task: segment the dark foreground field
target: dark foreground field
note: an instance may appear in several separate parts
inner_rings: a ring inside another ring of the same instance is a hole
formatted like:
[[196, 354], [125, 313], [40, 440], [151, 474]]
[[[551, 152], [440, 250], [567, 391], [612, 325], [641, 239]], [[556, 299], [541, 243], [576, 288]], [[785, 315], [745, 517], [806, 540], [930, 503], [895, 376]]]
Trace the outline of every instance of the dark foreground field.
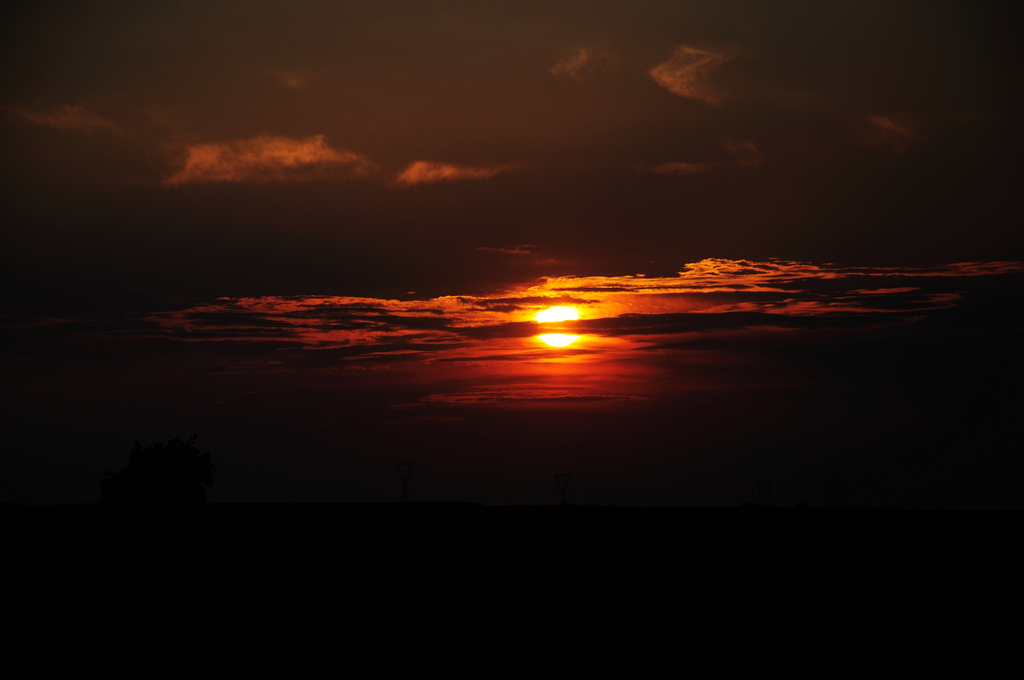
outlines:
[[375, 643], [393, 640], [397, 624], [409, 639], [451, 636], [450, 622], [477, 639], [493, 636], [495, 623], [520, 636], [541, 639], [575, 621], [617, 645], [636, 639], [708, 641], [729, 646], [739, 640], [784, 640], [805, 645], [812, 638], [845, 646], [850, 629], [900, 647], [904, 632], [922, 625], [949, 632], [1015, 608], [1022, 599], [1015, 545], [1020, 534], [1020, 512], [870, 511], [759, 508], [645, 509], [590, 506], [495, 506], [411, 503], [364, 505], [209, 504], [172, 512], [118, 511], [98, 506], [0, 506], [6, 582], [17, 603], [6, 613], [30, 638], [43, 630], [78, 637], [86, 630], [101, 637], [147, 636], [153, 625], [180, 638], [220, 638], [232, 629], [255, 631], [272, 640], [289, 631], [318, 645], [337, 645], [344, 627]]
[[427, 572], [498, 573], [510, 570], [562, 574], [628, 571], [697, 576], [707, 579], [788, 580], [800, 574], [817, 579], [859, 573], [860, 577], [940, 573], [956, 568], [961, 574], [1009, 570], [1021, 524], [1021, 513], [986, 511], [831, 510], [745, 507], [735, 508], [627, 508], [596, 506], [491, 506], [452, 503], [410, 504], [211, 504], [174, 510], [129, 510], [90, 505], [44, 506], [0, 505], [6, 548], [13, 562], [73, 562], [81, 566], [122, 565], [149, 561], [198, 560], [205, 564], [244, 564], [249, 569], [299, 569], [308, 574], [370, 571], [414, 574]]

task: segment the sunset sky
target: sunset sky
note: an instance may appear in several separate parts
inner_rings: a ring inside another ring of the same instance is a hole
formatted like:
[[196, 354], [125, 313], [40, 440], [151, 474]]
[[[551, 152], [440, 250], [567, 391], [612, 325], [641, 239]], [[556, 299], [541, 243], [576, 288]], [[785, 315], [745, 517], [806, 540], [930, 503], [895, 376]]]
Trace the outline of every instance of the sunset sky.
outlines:
[[[396, 463], [413, 461], [413, 499], [511, 503], [556, 503], [555, 473], [571, 473], [574, 502], [631, 505], [735, 505], [756, 500], [756, 478], [771, 478], [773, 502], [828, 507], [828, 485], [840, 478], [848, 507], [1024, 507], [1024, 466], [1003, 445], [1021, 408], [1023, 242], [1021, 213], [1022, 15], [1014, 2], [527, 1], [509, 2], [40, 2], [0, 9], [0, 405], [11, 445], [0, 462], [0, 502], [65, 503], [94, 501], [103, 470], [123, 466], [135, 440], [146, 445], [195, 432], [218, 466], [211, 501], [397, 501]], [[579, 319], [539, 324], [534, 315], [551, 306], [571, 306]], [[538, 340], [544, 331], [578, 337], [562, 349]]]

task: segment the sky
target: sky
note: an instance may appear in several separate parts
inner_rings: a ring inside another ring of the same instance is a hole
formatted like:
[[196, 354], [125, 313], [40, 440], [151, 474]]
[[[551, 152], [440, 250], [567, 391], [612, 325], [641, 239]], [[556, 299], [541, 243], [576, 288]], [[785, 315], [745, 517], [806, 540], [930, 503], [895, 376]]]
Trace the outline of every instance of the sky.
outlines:
[[[1019, 9], [1013, 3], [979, 2], [431, 2], [17, 3], [0, 10], [0, 369], [5, 428], [13, 445], [3, 454], [0, 502], [61, 503], [94, 501], [102, 471], [123, 465], [132, 446], [197, 434], [218, 465], [211, 501], [396, 501], [396, 464], [412, 461], [414, 499], [512, 504], [557, 502], [554, 474], [571, 473], [573, 502], [631, 505], [731, 505], [759, 501], [757, 479], [770, 479], [774, 505], [834, 506], [838, 487], [848, 507], [1022, 507], [1022, 465], [1001, 445], [1021, 407], [1022, 247], [1019, 206], [1022, 107]], [[553, 305], [576, 309], [577, 320], [539, 323], [535, 315]], [[537, 339], [545, 330], [577, 338], [562, 348]]]

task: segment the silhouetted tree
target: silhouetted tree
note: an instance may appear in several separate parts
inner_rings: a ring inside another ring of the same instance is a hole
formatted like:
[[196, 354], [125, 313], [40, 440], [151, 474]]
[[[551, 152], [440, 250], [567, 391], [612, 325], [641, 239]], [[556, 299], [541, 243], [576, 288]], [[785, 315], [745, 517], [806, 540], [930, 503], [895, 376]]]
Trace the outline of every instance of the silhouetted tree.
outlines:
[[144, 448], [137, 442], [130, 454], [128, 464], [116, 473], [105, 472], [105, 477], [101, 483], [101, 503], [113, 505], [173, 505], [202, 503], [206, 501], [206, 487], [213, 485], [212, 475], [215, 470], [210, 454], [200, 452], [196, 444], [197, 435], [193, 434], [187, 442], [180, 439], [173, 439], [165, 445], [160, 443]]

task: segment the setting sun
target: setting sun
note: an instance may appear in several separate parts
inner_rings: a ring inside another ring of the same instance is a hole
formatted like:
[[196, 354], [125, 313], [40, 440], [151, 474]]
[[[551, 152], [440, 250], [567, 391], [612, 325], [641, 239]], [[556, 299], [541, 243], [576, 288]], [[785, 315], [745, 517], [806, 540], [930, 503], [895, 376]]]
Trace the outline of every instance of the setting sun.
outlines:
[[578, 335], [558, 334], [545, 334], [538, 336], [540, 340], [549, 345], [555, 347], [564, 347], [576, 341], [579, 337]]
[[579, 320], [579, 311], [573, 307], [559, 306], [555, 306], [538, 312], [534, 317], [537, 322], [545, 323], [546, 322], [556, 322], [572, 320]]

